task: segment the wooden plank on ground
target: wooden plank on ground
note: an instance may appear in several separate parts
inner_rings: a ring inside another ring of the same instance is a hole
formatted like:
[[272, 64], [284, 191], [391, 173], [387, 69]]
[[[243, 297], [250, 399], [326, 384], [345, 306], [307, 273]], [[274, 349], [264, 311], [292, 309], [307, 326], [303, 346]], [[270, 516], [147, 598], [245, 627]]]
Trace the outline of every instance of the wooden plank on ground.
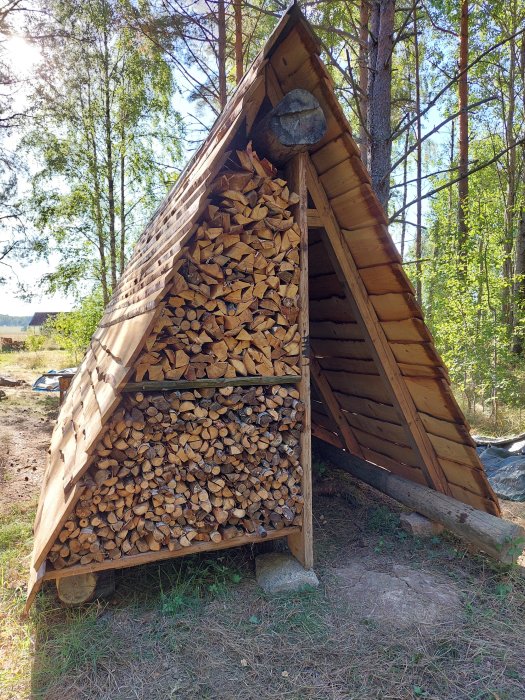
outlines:
[[119, 559], [113, 559], [82, 565], [76, 565], [56, 570], [52, 569], [47, 570], [42, 580], [53, 580], [80, 574], [133, 567], [187, 555], [213, 550], [227, 549], [239, 546], [255, 544], [297, 534], [300, 529], [296, 527], [287, 527], [279, 530], [268, 530], [266, 536], [245, 535], [219, 542], [200, 542], [175, 551], [171, 551], [167, 549], [147, 552], [139, 554], [124, 556]]

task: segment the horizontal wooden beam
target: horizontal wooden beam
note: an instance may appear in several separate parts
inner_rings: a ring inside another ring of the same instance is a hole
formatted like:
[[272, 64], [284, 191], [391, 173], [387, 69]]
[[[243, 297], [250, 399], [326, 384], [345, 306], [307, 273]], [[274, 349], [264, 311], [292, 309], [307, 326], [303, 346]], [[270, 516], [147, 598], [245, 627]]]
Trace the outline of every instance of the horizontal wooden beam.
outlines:
[[212, 379], [206, 378], [194, 380], [175, 380], [132, 382], [129, 383], [121, 390], [128, 393], [136, 391], [144, 392], [186, 390], [204, 388], [215, 388], [233, 386], [252, 386], [265, 385], [296, 384], [300, 382], [300, 375], [285, 375], [283, 376], [253, 376], [226, 378], [227, 377]]
[[108, 570], [127, 568], [207, 551], [213, 551], [264, 542], [300, 533], [301, 527], [294, 526], [268, 531], [266, 536], [262, 537], [258, 535], [245, 535], [216, 543], [212, 542], [201, 542], [175, 551], [165, 550], [147, 552], [129, 556], [124, 556], [119, 559], [108, 560], [82, 565], [76, 565], [57, 570], [51, 569], [45, 572], [41, 580], [52, 580], [75, 575]]

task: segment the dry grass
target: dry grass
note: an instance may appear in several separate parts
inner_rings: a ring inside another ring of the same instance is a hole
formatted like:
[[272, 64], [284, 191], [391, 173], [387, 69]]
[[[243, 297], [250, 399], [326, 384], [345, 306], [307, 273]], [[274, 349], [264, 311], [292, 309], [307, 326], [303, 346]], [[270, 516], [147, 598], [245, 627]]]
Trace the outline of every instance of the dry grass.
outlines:
[[28, 335], [28, 331], [24, 330], [20, 327], [12, 326], [0, 326], [0, 337], [6, 337], [11, 338], [15, 340], [25, 340]]
[[[253, 552], [247, 549], [189, 558], [118, 572], [115, 599], [68, 611], [57, 606], [51, 590], [40, 597], [28, 623], [22, 624], [16, 617], [22, 603], [22, 591], [15, 587], [4, 591], [2, 601], [3, 625], [0, 697], [10, 700], [34, 697], [49, 700], [167, 700], [344, 700], [425, 698], [435, 700], [519, 700], [525, 697], [523, 658], [525, 580], [512, 569], [501, 568], [480, 557], [472, 557], [451, 538], [418, 541], [398, 529], [398, 515], [384, 499], [357, 485], [343, 475], [340, 482], [352, 502], [324, 496], [316, 497], [316, 568], [322, 582], [319, 590], [269, 599], [258, 590], [253, 575]], [[447, 578], [462, 597], [461, 619], [429, 631], [417, 626], [404, 630], [370, 620], [359, 601], [346, 598], [336, 572], [341, 563], [358, 559], [386, 572], [394, 562]], [[8, 546], [20, 556], [8, 558], [8, 579], [26, 565], [20, 555], [28, 554], [27, 513], [14, 516], [22, 531], [9, 530]]]
[[472, 429], [473, 434], [494, 437], [513, 436], [524, 432], [525, 428], [525, 413], [523, 409], [502, 405], [498, 407], [497, 413], [493, 413], [490, 406], [485, 407], [477, 406], [475, 410], [469, 409], [467, 405], [460, 402], [461, 407]]
[[0, 352], [0, 373], [32, 383], [40, 374], [51, 369], [58, 369], [73, 366], [71, 355], [67, 351], [61, 350], [56, 350], [44, 349], [37, 351], [5, 352]]

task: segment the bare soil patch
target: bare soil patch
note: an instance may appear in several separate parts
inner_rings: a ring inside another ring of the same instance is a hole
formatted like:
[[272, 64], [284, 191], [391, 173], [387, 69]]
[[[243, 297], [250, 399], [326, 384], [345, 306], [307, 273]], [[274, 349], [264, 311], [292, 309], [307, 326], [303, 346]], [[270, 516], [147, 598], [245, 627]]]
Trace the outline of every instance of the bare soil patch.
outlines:
[[355, 560], [335, 571], [338, 579], [341, 593], [347, 600], [350, 608], [359, 616], [385, 625], [409, 630], [415, 628], [418, 633], [433, 633], [435, 625], [454, 624], [461, 615], [461, 599], [455, 585], [444, 577], [431, 573], [423, 572], [408, 566], [393, 564], [389, 572], [379, 571], [380, 561], [375, 567], [375, 557], [368, 556], [362, 560]]
[[27, 387], [3, 388], [8, 398], [0, 402], [0, 512], [17, 505], [27, 504], [37, 498], [45, 469], [47, 453], [58, 405], [58, 397], [34, 393]]

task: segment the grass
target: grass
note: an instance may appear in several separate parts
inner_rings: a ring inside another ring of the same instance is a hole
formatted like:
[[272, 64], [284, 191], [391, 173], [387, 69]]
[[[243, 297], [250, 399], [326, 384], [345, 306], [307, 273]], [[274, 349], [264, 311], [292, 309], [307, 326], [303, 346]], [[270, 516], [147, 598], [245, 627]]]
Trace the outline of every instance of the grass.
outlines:
[[72, 358], [67, 351], [61, 350], [42, 349], [37, 351], [4, 352], [0, 352], [0, 370], [13, 373], [17, 376], [23, 375], [28, 370], [34, 370], [41, 373], [50, 369], [60, 369], [71, 365]]
[[6, 337], [11, 338], [15, 340], [25, 340], [28, 334], [28, 330], [22, 330], [22, 327], [12, 326], [0, 326], [0, 337]]
[[34, 517], [34, 508], [30, 506], [23, 508], [17, 508], [0, 515], [0, 652], [2, 659], [0, 663], [0, 697], [4, 700], [26, 697], [22, 694], [27, 688], [31, 672], [31, 631], [29, 626], [21, 623], [19, 617], [23, 606], [24, 594], [24, 586], [27, 576], [32, 540], [32, 524]]
[[[525, 696], [523, 657], [525, 579], [516, 568], [500, 566], [480, 556], [471, 556], [460, 542], [447, 535], [426, 540], [409, 537], [399, 526], [399, 509], [387, 498], [324, 464], [315, 468], [319, 482], [331, 478], [336, 496], [316, 495], [314, 508], [316, 569], [322, 583], [318, 589], [287, 595], [267, 597], [255, 584], [253, 549], [243, 548], [187, 557], [115, 572], [117, 589], [111, 600], [92, 603], [78, 609], [64, 609], [57, 603], [51, 583], [39, 595], [28, 620], [21, 620], [30, 551], [34, 504], [27, 504], [0, 515], [0, 700], [246, 700], [414, 700], [522, 700]], [[385, 573], [400, 565], [427, 573], [457, 591], [461, 603], [457, 618], [429, 630], [415, 624], [404, 629], [373, 618], [358, 598], [350, 596], [340, 569], [357, 561]], [[9, 391], [10, 418], [29, 412], [41, 418], [56, 409], [56, 398]]]
[[523, 409], [504, 405], [498, 406], [497, 416], [494, 413], [490, 405], [485, 407], [477, 406], [475, 410], [470, 409], [466, 403], [461, 401], [458, 396], [460, 406], [466, 417], [471, 427], [474, 434], [493, 437], [510, 436], [516, 435], [524, 432], [524, 414]]
[[[423, 540], [400, 536], [398, 515], [383, 502], [356, 486], [354, 513], [340, 498], [319, 497], [315, 515], [325, 514], [325, 524], [316, 528], [317, 570], [322, 580], [320, 588], [292, 595], [266, 596], [254, 584], [252, 552], [245, 549], [199, 555], [116, 572], [117, 586], [114, 599], [67, 611], [56, 604], [51, 588], [39, 597], [27, 623], [18, 618], [24, 598], [19, 578], [25, 574], [30, 543], [31, 508], [13, 511], [0, 519], [0, 559], [4, 580], [0, 611], [2, 619], [0, 693], [2, 700], [29, 698], [52, 700], [127, 700], [131, 698], [195, 700], [360, 700], [364, 697], [443, 700], [519, 700], [525, 685], [522, 660], [525, 601], [525, 581], [513, 568], [497, 566], [480, 557], [471, 557], [455, 539], [448, 537]], [[343, 594], [337, 568], [359, 558], [384, 571], [394, 562], [443, 576], [461, 595], [463, 612], [455, 624], [442, 626], [429, 633], [411, 629], [405, 631], [368, 619], [368, 611]]]

